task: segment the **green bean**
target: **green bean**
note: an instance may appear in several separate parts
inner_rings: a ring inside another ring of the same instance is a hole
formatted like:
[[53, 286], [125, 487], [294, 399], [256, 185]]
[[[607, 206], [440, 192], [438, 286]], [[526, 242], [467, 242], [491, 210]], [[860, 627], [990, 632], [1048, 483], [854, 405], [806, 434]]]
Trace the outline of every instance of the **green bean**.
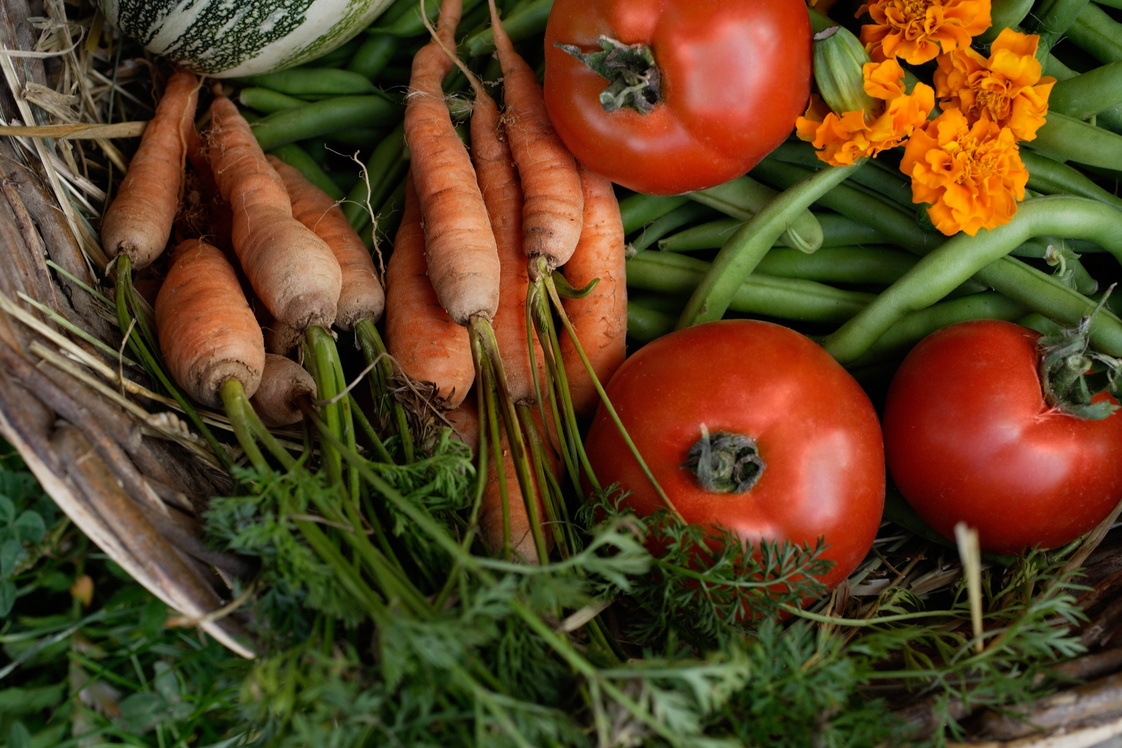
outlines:
[[994, 0], [991, 4], [991, 26], [985, 31], [974, 39], [984, 44], [988, 44], [995, 40], [999, 33], [1006, 28], [1016, 28], [1022, 24], [1033, 8], [1034, 0]]
[[1115, 171], [1122, 171], [1122, 135], [1077, 119], [1056, 113], [1049, 113], [1044, 124], [1037, 131], [1036, 138], [1025, 144], [1033, 150], [1065, 161], [1069, 160]]
[[[1006, 257], [979, 270], [974, 276], [975, 280], [1003, 294], [1064, 324], [1075, 325], [1094, 309], [1095, 303], [1051, 276], [1012, 257]], [[817, 201], [820, 206], [829, 208], [856, 221], [865, 222], [879, 232], [888, 241], [916, 254], [924, 255], [941, 246], [947, 240], [940, 235], [919, 231], [913, 216], [881, 203], [844, 183], [828, 191]], [[1122, 357], [1122, 324], [1116, 317], [1100, 315], [1101, 319], [1091, 325], [1091, 340], [1103, 353]], [[808, 173], [805, 169], [766, 159], [752, 171], [777, 188], [782, 188], [805, 178]], [[1080, 200], [1080, 198], [1042, 198], [1050, 200]]]
[[1020, 154], [1022, 161], [1029, 170], [1028, 187], [1037, 191], [1049, 194], [1065, 194], [1099, 200], [1122, 210], [1122, 198], [1104, 189], [1077, 169], [1023, 148]]
[[1033, 29], [1040, 37], [1038, 49], [1050, 49], [1069, 29], [1083, 10], [1088, 6], [1090, 0], [1045, 0], [1033, 12], [1034, 21]]
[[282, 144], [303, 140], [357, 127], [374, 127], [394, 125], [401, 119], [403, 109], [401, 101], [384, 94], [338, 97], [305, 104], [300, 107], [268, 115], [255, 124], [254, 132], [263, 150], [271, 150]]
[[[516, 4], [502, 19], [503, 28], [514, 43], [541, 34], [544, 30], [554, 0], [525, 0]], [[470, 35], [460, 44], [468, 57], [477, 57], [493, 53], [495, 49], [492, 30], [488, 27]]]
[[1118, 9], [1122, 9], [1122, 0], [1095, 0], [1096, 4], [1103, 7], [1109, 7]]
[[339, 68], [344, 67], [346, 62], [351, 58], [361, 43], [361, 38], [355, 37], [338, 46], [332, 50], [315, 59], [314, 64], [318, 66], [326, 67]]
[[1069, 41], [1102, 63], [1108, 63], [1122, 60], [1122, 25], [1104, 10], [1093, 3], [1089, 3], [1082, 11], [1067, 30], [1066, 36]]
[[630, 248], [634, 251], [643, 251], [667, 234], [679, 228], [711, 213], [710, 208], [704, 204], [689, 202], [647, 224], [629, 244]]
[[984, 291], [939, 302], [903, 316], [870, 345], [862, 356], [847, 364], [847, 368], [856, 368], [883, 361], [900, 355], [931, 333], [942, 327], [959, 322], [975, 319], [1001, 319], [1013, 321], [1021, 318], [1028, 311], [1024, 305], [993, 291]]
[[1105, 110], [1122, 103], [1122, 61], [1114, 61], [1094, 68], [1070, 78], [1055, 82], [1048, 99], [1049, 112], [1057, 112], [1078, 119], [1085, 120]]
[[658, 241], [658, 247], [659, 251], [686, 252], [713, 250], [719, 249], [745, 222], [735, 218], [719, 218], [690, 227], [677, 232]]
[[[744, 222], [729, 218], [716, 220], [685, 229], [659, 241], [658, 248], [663, 251], [674, 251], [687, 252], [719, 249]], [[823, 232], [822, 248], [841, 246], [885, 243], [885, 238], [866, 224], [835, 213], [821, 213], [816, 215]], [[775, 246], [784, 246], [785, 237], [781, 235]]]
[[272, 89], [256, 86], [250, 86], [240, 90], [237, 95], [238, 103], [242, 106], [256, 111], [263, 114], [269, 114], [280, 111], [284, 111], [298, 107], [306, 103], [304, 100]]
[[625, 235], [629, 235], [651, 222], [688, 202], [688, 198], [684, 196], [655, 196], [638, 193], [634, 193], [620, 199], [619, 206]]
[[757, 272], [778, 277], [795, 278], [827, 283], [888, 285], [895, 281], [919, 261], [914, 255], [888, 246], [850, 246], [824, 247], [813, 254], [806, 254], [792, 248], [774, 247], [762, 258], [756, 268]]
[[629, 300], [627, 306], [627, 335], [638, 342], [645, 343], [673, 331], [677, 316], [649, 308]]
[[337, 201], [343, 199], [343, 192], [327, 173], [323, 171], [319, 163], [297, 144], [291, 143], [277, 147], [270, 152], [286, 163], [297, 169], [311, 182], [316, 185], [333, 199]]
[[733, 296], [761, 258], [784, 231], [794, 217], [807, 210], [814, 201], [843, 181], [862, 165], [845, 167], [828, 167], [782, 192], [739, 229], [719, 251], [712, 265], [691, 296], [679, 320], [679, 328], [706, 321], [720, 319], [724, 314]]
[[[840, 289], [821, 283], [800, 279], [782, 278], [752, 273], [732, 293], [726, 308], [730, 311], [804, 322], [837, 323], [850, 318], [874, 298], [875, 294]], [[676, 254], [643, 252], [627, 261], [627, 282], [629, 287], [666, 294], [686, 296], [693, 293], [712, 268], [711, 264], [697, 258]]]
[[[886, 165], [883, 161], [887, 156], [883, 155], [869, 161], [867, 167], [856, 172], [850, 179], [850, 185], [859, 185], [883, 197], [889, 198], [894, 203], [907, 209], [913, 208], [910, 182], [899, 170], [895, 164]], [[809, 144], [788, 141], [782, 144], [763, 160], [773, 159], [817, 171], [823, 164]]]
[[[745, 175], [720, 185], [687, 194], [690, 199], [716, 209], [733, 218], [748, 221], [779, 195], [777, 191]], [[794, 215], [783, 233], [787, 246], [792, 246], [811, 253], [821, 246], [823, 237], [821, 226], [808, 208]]]
[[[838, 360], [844, 363], [856, 360], [882, 335], [904, 315], [924, 308], [941, 300], [963, 282], [996, 261], [1006, 257], [1010, 251], [1032, 237], [1050, 234], [1093, 239], [1122, 259], [1122, 235], [1117, 232], [1120, 212], [1110, 207], [1088, 199], [1064, 196], [1050, 196], [1024, 201], [1010, 222], [972, 236], [959, 233], [923, 257], [911, 270], [878, 295], [876, 299], [823, 341], [824, 347]], [[1041, 312], [1039, 299], [1032, 307]]]
[[[370, 31], [374, 33], [381, 33], [399, 37], [423, 36], [428, 34], [421, 15], [418, 11], [418, 2], [412, 0], [404, 3], [406, 9], [400, 13], [384, 14], [377, 24], [371, 27]], [[430, 22], [435, 22], [439, 11], [440, 0], [423, 0], [423, 4], [425, 15]], [[464, 0], [461, 14], [466, 14], [482, 0]]]
[[240, 80], [246, 85], [266, 88], [296, 97], [321, 99], [330, 97], [373, 94], [378, 91], [373, 82], [361, 74], [341, 68], [333, 68], [314, 66], [304, 66], [248, 77]]
[[346, 69], [361, 75], [370, 80], [375, 80], [392, 58], [398, 47], [399, 39], [388, 34], [368, 33], [347, 63]]
[[337, 130], [326, 135], [334, 143], [366, 149], [373, 143], [379, 142], [386, 132], [380, 129], [356, 127]]
[[[946, 240], [940, 234], [923, 231], [917, 223], [915, 211], [906, 212], [846, 183], [842, 183], [820, 196], [816, 201], [819, 206], [831, 209], [853, 220], [867, 225], [881, 236], [881, 241], [887, 241], [918, 254], [923, 254]], [[751, 172], [776, 188], [783, 189], [795, 184], [813, 174], [811, 170], [765, 158]]]
[[349, 222], [358, 230], [364, 229], [371, 220], [370, 210], [381, 204], [405, 175], [409, 167], [409, 155], [404, 139], [404, 123], [400, 123], [388, 136], [384, 138], [372, 152], [365, 165], [365, 174], [348, 194], [343, 211]]
[[391, 243], [395, 235], [401, 219], [405, 193], [405, 179], [401, 179], [390, 194], [375, 211], [375, 223], [371, 232], [363, 237], [365, 241], [369, 237], [369, 246], [375, 243], [375, 234], [379, 235]]

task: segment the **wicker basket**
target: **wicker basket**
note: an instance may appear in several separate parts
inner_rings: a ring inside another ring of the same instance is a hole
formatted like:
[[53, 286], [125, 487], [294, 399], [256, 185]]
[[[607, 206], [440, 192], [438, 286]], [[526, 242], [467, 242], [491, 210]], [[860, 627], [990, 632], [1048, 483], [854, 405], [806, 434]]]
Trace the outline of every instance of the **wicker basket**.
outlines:
[[[240, 561], [211, 553], [197, 540], [197, 509], [211, 496], [230, 485], [174, 417], [149, 414], [163, 409], [147, 391], [141, 375], [112, 353], [122, 345], [112, 309], [98, 293], [105, 288], [104, 259], [90, 221], [104, 201], [103, 185], [96, 185], [78, 169], [84, 155], [71, 142], [41, 137], [34, 128], [30, 137], [8, 136], [0, 140], [0, 246], [0, 433], [15, 446], [55, 502], [94, 542], [148, 590], [236, 652], [251, 657], [253, 648], [236, 618], [222, 615], [228, 589], [223, 576], [247, 573]], [[56, 92], [57, 76], [66, 72], [66, 58], [80, 53], [68, 36], [59, 37], [59, 21], [31, 15], [27, 0], [5, 0], [0, 5], [0, 34], [4, 50], [35, 50], [61, 43], [61, 52], [49, 57], [9, 54], [0, 59], [5, 82], [0, 91], [0, 109], [5, 125], [32, 127], [66, 122], [66, 97]], [[49, 9], [61, 12], [61, 1]]]
[[[0, 141], [0, 419], [0, 435], [12, 443], [61, 509], [105, 552], [154, 595], [236, 653], [252, 658], [255, 648], [230, 598], [229, 579], [252, 573], [239, 558], [211, 553], [199, 540], [199, 511], [208, 498], [232, 487], [229, 480], [158, 396], [147, 389], [143, 371], [128, 364], [112, 308], [103, 295], [109, 287], [103, 269], [109, 264], [98, 243], [95, 221], [104, 201], [104, 183], [110, 172], [87, 165], [85, 149], [98, 152], [100, 162], [121, 163], [111, 139], [136, 135], [143, 123], [125, 123], [115, 128], [81, 121], [69, 98], [90, 93], [68, 77], [84, 36], [64, 29], [62, 0], [29, 9], [29, 0], [0, 0], [0, 33], [4, 50], [0, 108], [5, 136]], [[974, 716], [980, 739], [971, 745], [1060, 746], [1108, 745], [1122, 733], [1122, 542], [1110, 535], [1087, 560], [1089, 593], [1085, 602], [1089, 618], [1082, 633], [1090, 654], [1067, 665], [1074, 685], [1055, 696], [1024, 707], [1041, 729], [1034, 732], [1022, 722], [999, 714]], [[918, 725], [931, 714], [920, 704], [911, 716]]]

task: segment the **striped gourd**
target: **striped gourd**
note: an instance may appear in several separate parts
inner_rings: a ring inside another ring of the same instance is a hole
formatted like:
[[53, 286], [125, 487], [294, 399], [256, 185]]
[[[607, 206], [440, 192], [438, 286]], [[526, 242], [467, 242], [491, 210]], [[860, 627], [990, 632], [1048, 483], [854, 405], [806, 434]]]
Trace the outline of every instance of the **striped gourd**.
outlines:
[[247, 76], [279, 70], [312, 60], [334, 49], [356, 35], [390, 4], [391, 0], [96, 0], [108, 22], [151, 52], [164, 57], [196, 72], [219, 77]]

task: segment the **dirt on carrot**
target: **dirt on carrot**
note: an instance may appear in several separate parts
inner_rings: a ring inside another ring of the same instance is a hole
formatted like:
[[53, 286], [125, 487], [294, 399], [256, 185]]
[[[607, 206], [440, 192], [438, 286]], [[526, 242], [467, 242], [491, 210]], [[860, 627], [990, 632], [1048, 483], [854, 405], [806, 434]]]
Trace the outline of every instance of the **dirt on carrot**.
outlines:
[[305, 416], [305, 409], [311, 408], [317, 392], [315, 380], [310, 373], [297, 362], [285, 356], [267, 353], [260, 385], [249, 401], [264, 424], [271, 428], [290, 426], [301, 422]]
[[292, 205], [293, 216], [317, 235], [331, 248], [341, 268], [342, 284], [334, 325], [344, 330], [351, 330], [359, 319], [379, 320], [384, 310], [385, 296], [371, 253], [345, 216], [338, 203], [304, 176], [299, 170], [270, 154], [267, 159], [282, 178]]
[[209, 149], [210, 163], [222, 195], [232, 210], [231, 242], [244, 272], [256, 294], [277, 320], [302, 331], [313, 325], [329, 327], [333, 324], [342, 287], [342, 272], [333, 252], [322, 239], [293, 217], [290, 200], [280, 177], [266, 159], [248, 123], [228, 97], [218, 95], [210, 106], [211, 123]]

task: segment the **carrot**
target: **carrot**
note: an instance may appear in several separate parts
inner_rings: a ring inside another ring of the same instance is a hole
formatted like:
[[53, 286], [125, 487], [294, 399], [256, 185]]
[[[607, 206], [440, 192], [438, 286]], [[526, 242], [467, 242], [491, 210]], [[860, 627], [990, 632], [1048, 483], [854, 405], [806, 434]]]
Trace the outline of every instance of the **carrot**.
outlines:
[[[498, 249], [500, 265], [500, 293], [498, 306], [491, 323], [506, 376], [507, 389], [515, 403], [531, 403], [537, 401], [533, 372], [535, 364], [540, 370], [545, 358], [536, 339], [529, 335], [526, 308], [529, 280], [528, 268], [522, 248], [522, 220], [523, 198], [518, 172], [513, 163], [509, 145], [505, 140], [499, 108], [475, 75], [463, 67], [474, 92], [470, 129], [471, 157]], [[531, 361], [530, 340], [534, 344], [534, 357]]]
[[232, 210], [231, 242], [244, 272], [256, 294], [277, 320], [302, 331], [313, 325], [330, 327], [335, 318], [342, 285], [342, 270], [326, 243], [292, 216], [291, 204], [282, 180], [266, 159], [247, 122], [229, 98], [218, 95], [211, 104], [210, 161], [220, 192]]
[[199, 239], [188, 239], [174, 248], [171, 267], [157, 296], [154, 309], [160, 347], [169, 372], [175, 381], [196, 401], [213, 408], [222, 408], [221, 389], [228, 380], [238, 380], [247, 396], [252, 396], [259, 386], [265, 364], [265, 352], [262, 332], [243, 292], [236, 272], [221, 250]]
[[[510, 448], [506, 431], [500, 431], [500, 452], [503, 462], [503, 474], [501, 480], [492, 452], [481, 499], [478, 520], [480, 538], [491, 555], [503, 557], [508, 547], [513, 558], [528, 563], [540, 563], [542, 559], [534, 533], [534, 520], [530, 514], [524, 492], [517, 476], [513, 452]], [[530, 489], [538, 523], [543, 522], [544, 514], [541, 480], [536, 473], [532, 477]], [[557, 475], [562, 467], [560, 461], [550, 450], [545, 449], [546, 469]], [[520, 412], [531, 421], [539, 434], [543, 433], [538, 410], [522, 407]], [[552, 547], [552, 534], [547, 532], [543, 536], [546, 554]]]
[[101, 227], [102, 244], [113, 257], [126, 253], [135, 267], [142, 268], [152, 263], [166, 249], [181, 199], [188, 133], [194, 129], [194, 120], [200, 83], [194, 74], [177, 68], [169, 79], [152, 118], [147, 125], [115, 198], [108, 208]]
[[387, 350], [402, 372], [414, 380], [433, 383], [438, 396], [451, 407], [459, 405], [467, 394], [475, 377], [475, 372], [468, 332], [466, 328], [454, 322], [437, 298], [427, 274], [425, 255], [425, 237], [421, 221], [419, 200], [410, 173], [407, 177], [403, 216], [396, 235], [386, 271], [385, 341]]
[[467, 445], [473, 454], [477, 453], [479, 445], [479, 430], [480, 426], [477, 405], [473, 389], [460, 405], [444, 413], [444, 417], [453, 430], [455, 438]]
[[575, 160], [555, 131], [546, 112], [541, 86], [534, 71], [516, 51], [502, 26], [494, 0], [488, 0], [496, 50], [503, 76], [504, 112], [511, 150], [521, 178], [525, 201], [523, 227], [525, 255], [531, 260], [531, 274], [537, 274], [535, 258], [545, 258], [548, 271], [565, 264], [575, 249], [581, 232], [583, 199]]
[[443, 0], [435, 36], [414, 55], [404, 119], [405, 138], [411, 154], [411, 171], [422, 212], [429, 277], [437, 297], [455, 323], [467, 326], [473, 318], [491, 319], [499, 306], [499, 265], [498, 252], [485, 205], [468, 152], [455, 131], [440, 84], [454, 63], [445, 51], [454, 48], [454, 35], [461, 11], [461, 0]]
[[264, 424], [271, 428], [289, 426], [303, 421], [306, 407], [310, 407], [316, 395], [316, 384], [312, 375], [295, 361], [283, 355], [267, 353], [260, 384], [250, 400], [251, 405]]
[[303, 341], [303, 334], [294, 328], [278, 321], [266, 313], [258, 316], [264, 334], [266, 350], [270, 354], [288, 355], [297, 349]]
[[345, 330], [351, 330], [359, 319], [379, 320], [384, 310], [385, 296], [371, 254], [358, 234], [347, 219], [338, 203], [308, 179], [298, 169], [269, 154], [266, 158], [282, 178], [290, 199], [294, 217], [324, 240], [332, 250], [342, 270], [342, 286], [334, 325]]
[[[627, 294], [625, 279], [625, 233], [617, 200], [611, 182], [581, 165], [580, 172], [584, 200], [583, 227], [577, 249], [562, 269], [565, 280], [574, 288], [583, 288], [596, 279], [596, 286], [584, 298], [563, 298], [563, 308], [597, 379], [602, 383], [607, 382], [626, 357]], [[564, 365], [574, 410], [581, 417], [591, 416], [599, 401], [599, 396], [584, 364], [575, 349], [572, 339], [567, 335], [560, 338], [561, 360]]]

